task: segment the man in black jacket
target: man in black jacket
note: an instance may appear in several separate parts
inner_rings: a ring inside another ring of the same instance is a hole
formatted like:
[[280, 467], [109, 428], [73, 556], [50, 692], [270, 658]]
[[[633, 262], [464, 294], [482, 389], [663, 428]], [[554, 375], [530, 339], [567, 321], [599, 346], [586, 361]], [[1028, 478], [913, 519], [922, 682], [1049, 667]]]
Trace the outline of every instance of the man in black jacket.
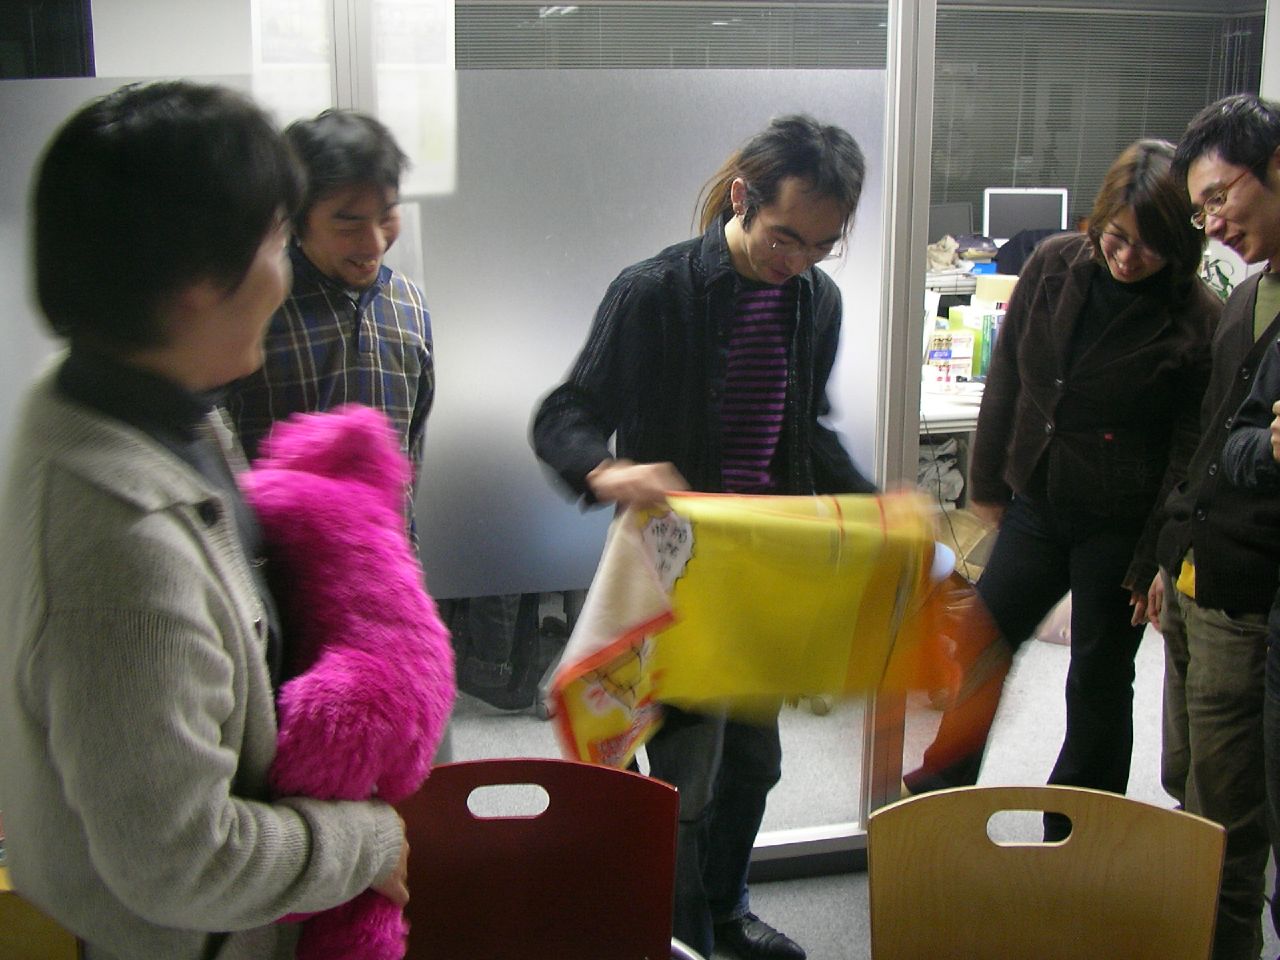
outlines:
[[1267, 347], [1280, 335], [1280, 191], [1280, 108], [1250, 95], [1238, 95], [1209, 106], [1190, 123], [1175, 157], [1175, 169], [1186, 176], [1196, 225], [1252, 263], [1269, 262], [1268, 271], [1240, 283], [1229, 300], [1214, 340], [1212, 376], [1202, 409], [1202, 438], [1185, 480], [1166, 502], [1169, 517], [1158, 542], [1162, 574], [1152, 585], [1148, 606], [1150, 618], [1164, 633], [1166, 652], [1162, 779], [1165, 789], [1190, 811], [1220, 822], [1227, 829], [1227, 845], [1215, 938], [1213, 960], [1257, 959], [1262, 946], [1261, 917], [1268, 845], [1264, 795], [1263, 701], [1267, 614], [1280, 572], [1280, 500], [1230, 484], [1222, 465], [1223, 447]]
[[[534, 418], [531, 437], [537, 454], [583, 500], [637, 508], [662, 504], [668, 490], [792, 494], [871, 492], [825, 419], [829, 411], [825, 388], [834, 362], [842, 314], [839, 290], [815, 264], [831, 255], [850, 227], [866, 173], [861, 151], [847, 132], [802, 116], [778, 118], [727, 161], [707, 186], [702, 211], [703, 234], [625, 269], [609, 287], [570, 376], [543, 401]], [[667, 707], [663, 727], [646, 746], [651, 775], [678, 786], [680, 799], [674, 934], [708, 957], [714, 946], [744, 958], [799, 960], [806, 954], [798, 944], [749, 912], [746, 871], [769, 791], [781, 775], [781, 752], [777, 724], [753, 725]]]

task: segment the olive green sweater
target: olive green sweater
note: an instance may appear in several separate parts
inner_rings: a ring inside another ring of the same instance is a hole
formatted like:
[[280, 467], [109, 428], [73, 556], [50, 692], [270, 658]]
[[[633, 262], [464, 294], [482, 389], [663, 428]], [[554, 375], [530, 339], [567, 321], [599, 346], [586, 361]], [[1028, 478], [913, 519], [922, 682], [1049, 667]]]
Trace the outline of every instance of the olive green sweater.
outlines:
[[[273, 922], [287, 913], [318, 911], [348, 900], [393, 870], [403, 839], [397, 816], [385, 804], [268, 798], [266, 775], [274, 754], [277, 729], [258, 599], [229, 508], [195, 470], [144, 434], [61, 397], [50, 373], [32, 387], [18, 422], [0, 513], [0, 797], [11, 877], [20, 892], [86, 941], [89, 960], [223, 960], [291, 957], [297, 928]], [[231, 438], [211, 414], [207, 427], [228, 444]]]

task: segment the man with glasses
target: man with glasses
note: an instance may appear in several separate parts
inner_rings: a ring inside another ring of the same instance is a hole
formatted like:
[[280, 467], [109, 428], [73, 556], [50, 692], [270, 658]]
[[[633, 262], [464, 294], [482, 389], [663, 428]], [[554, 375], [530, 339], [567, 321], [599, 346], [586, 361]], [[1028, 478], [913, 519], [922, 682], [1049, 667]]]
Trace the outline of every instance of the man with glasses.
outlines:
[[[778, 118], [731, 156], [703, 190], [700, 237], [673, 246], [623, 271], [610, 285], [568, 379], [547, 396], [533, 417], [532, 438], [536, 452], [584, 502], [640, 508], [662, 505], [669, 490], [801, 495], [873, 491], [824, 420], [830, 410], [825, 390], [837, 349], [842, 313], [839, 289], [815, 264], [837, 253], [850, 228], [866, 175], [862, 152], [848, 132], [802, 115]], [[801, 960], [804, 949], [750, 912], [746, 876], [752, 848], [763, 817], [767, 795], [782, 773], [777, 721], [758, 726], [667, 707], [663, 728], [646, 746], [650, 774], [679, 788], [680, 804], [674, 934], [708, 957], [714, 947], [744, 958]]]
[[1280, 333], [1280, 109], [1252, 95], [1236, 95], [1210, 105], [1190, 123], [1176, 152], [1175, 171], [1185, 176], [1196, 228], [1233, 249], [1248, 263], [1268, 263], [1267, 270], [1239, 283], [1227, 302], [1213, 344], [1213, 375], [1202, 405], [1202, 437], [1184, 482], [1170, 496], [1158, 550], [1163, 574], [1153, 582], [1148, 602], [1149, 617], [1163, 632], [1166, 650], [1162, 779], [1166, 791], [1190, 811], [1221, 823], [1228, 832], [1213, 958], [1257, 958], [1262, 947], [1261, 918], [1268, 845], [1264, 793], [1264, 673], [1266, 657], [1266, 619], [1280, 571], [1280, 499], [1231, 484], [1223, 465], [1224, 445], [1264, 355]]

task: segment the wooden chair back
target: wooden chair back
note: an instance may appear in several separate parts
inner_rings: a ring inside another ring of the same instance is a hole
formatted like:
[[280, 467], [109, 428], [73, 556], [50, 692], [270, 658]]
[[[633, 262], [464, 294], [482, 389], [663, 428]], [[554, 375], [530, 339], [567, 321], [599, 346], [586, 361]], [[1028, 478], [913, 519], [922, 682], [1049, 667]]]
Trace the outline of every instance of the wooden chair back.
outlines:
[[82, 946], [77, 938], [11, 889], [6, 868], [0, 866], [0, 960], [78, 960], [82, 955]]
[[[912, 797], [873, 812], [867, 829], [872, 960], [913, 960], [947, 956], [978, 960], [1121, 958], [1128, 960], [1204, 960], [1210, 955], [1225, 839], [1221, 826], [1193, 815], [1094, 790], [1047, 785], [1043, 787], [965, 787]], [[988, 833], [992, 816], [1007, 811], [1055, 811], [1070, 817], [1073, 831], [1058, 843], [994, 841]]]

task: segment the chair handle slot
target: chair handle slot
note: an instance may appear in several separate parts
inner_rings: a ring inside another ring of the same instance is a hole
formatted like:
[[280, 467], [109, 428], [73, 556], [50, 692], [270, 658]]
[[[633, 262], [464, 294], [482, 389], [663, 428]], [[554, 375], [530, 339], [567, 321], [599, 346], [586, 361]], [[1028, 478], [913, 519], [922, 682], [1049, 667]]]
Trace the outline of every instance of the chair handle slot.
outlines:
[[533, 818], [543, 815], [550, 805], [550, 796], [545, 787], [535, 783], [505, 783], [481, 785], [475, 788], [467, 795], [466, 804], [471, 814], [480, 819], [494, 819]]
[[[1070, 832], [1074, 830], [1074, 822], [1068, 814], [1060, 810], [1048, 809], [1008, 808], [994, 811], [986, 820], [985, 830], [988, 839], [995, 845], [1005, 847], [1034, 845], [1055, 846], [1070, 838]], [[1064, 840], [1044, 841], [1044, 819], [1047, 814], [1054, 814], [1067, 820], [1068, 832]]]

